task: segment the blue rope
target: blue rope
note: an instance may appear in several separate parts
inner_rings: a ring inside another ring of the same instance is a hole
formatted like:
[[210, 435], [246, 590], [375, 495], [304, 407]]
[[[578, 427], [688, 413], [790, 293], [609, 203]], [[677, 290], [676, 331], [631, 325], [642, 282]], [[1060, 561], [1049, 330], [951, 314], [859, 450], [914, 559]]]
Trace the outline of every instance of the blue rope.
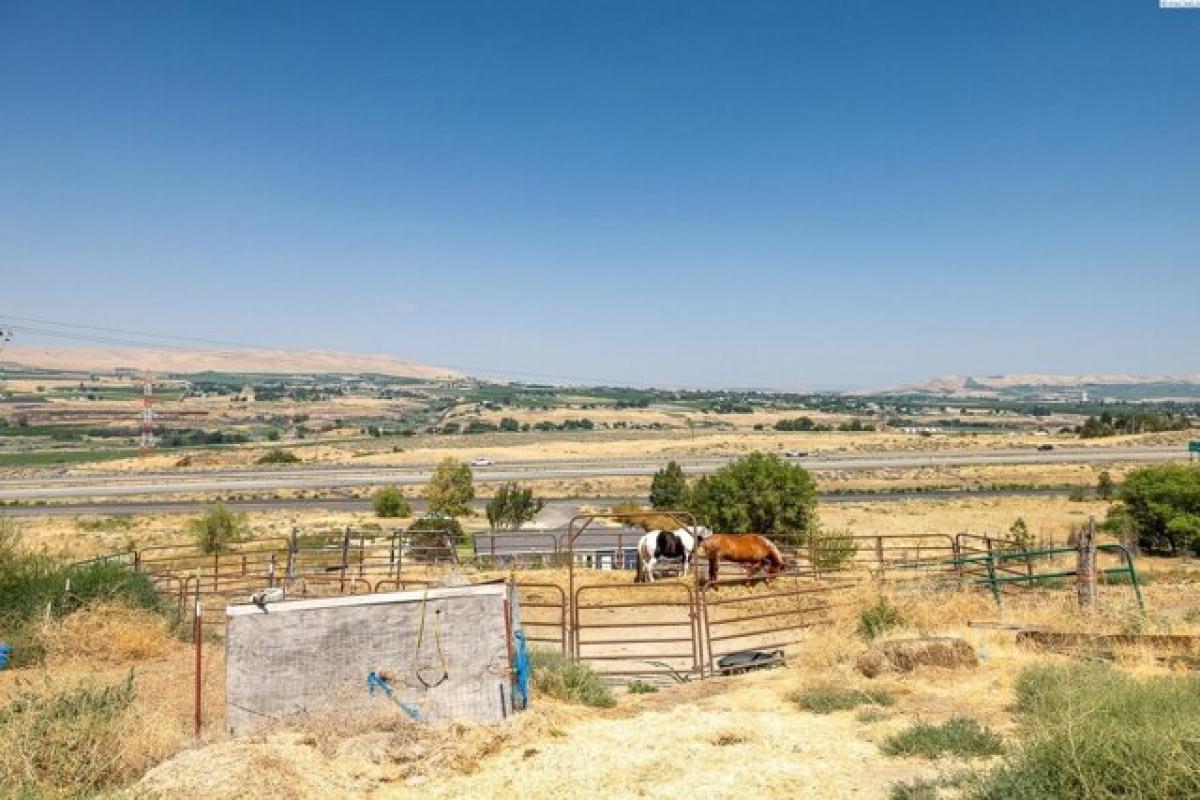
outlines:
[[414, 705], [402, 702], [395, 698], [393, 689], [376, 672], [372, 671], [368, 675], [368, 694], [373, 696], [376, 688], [380, 689], [386, 697], [405, 712], [412, 719], [417, 721], [420, 717], [420, 711], [418, 707]]

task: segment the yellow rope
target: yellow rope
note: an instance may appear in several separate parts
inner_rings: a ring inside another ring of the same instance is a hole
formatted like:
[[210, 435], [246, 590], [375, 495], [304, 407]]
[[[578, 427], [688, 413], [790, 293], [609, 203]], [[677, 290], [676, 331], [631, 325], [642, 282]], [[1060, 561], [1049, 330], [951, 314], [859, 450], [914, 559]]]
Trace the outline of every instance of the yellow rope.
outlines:
[[442, 671], [441, 677], [434, 683], [427, 682], [421, 675], [419, 664], [419, 657], [424, 634], [427, 598], [429, 589], [427, 586], [422, 595], [420, 609], [420, 619], [417, 639], [413, 657], [413, 670], [419, 682], [428, 689], [439, 685], [448, 679], [448, 673], [440, 635], [440, 609], [435, 611], [434, 634], [436, 647]]

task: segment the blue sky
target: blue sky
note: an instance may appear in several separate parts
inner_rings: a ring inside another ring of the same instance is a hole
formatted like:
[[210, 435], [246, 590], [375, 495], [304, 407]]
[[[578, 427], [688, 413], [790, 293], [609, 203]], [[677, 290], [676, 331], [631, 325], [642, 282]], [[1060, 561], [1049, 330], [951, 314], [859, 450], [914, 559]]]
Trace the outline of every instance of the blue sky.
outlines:
[[0, 313], [287, 347], [363, 350], [452, 365], [667, 385], [814, 387], [878, 386], [943, 373], [1196, 371], [1200, 262], [1200, 11], [1161, 11], [1155, 2], [791, 2], [65, 3], [0, 1]]

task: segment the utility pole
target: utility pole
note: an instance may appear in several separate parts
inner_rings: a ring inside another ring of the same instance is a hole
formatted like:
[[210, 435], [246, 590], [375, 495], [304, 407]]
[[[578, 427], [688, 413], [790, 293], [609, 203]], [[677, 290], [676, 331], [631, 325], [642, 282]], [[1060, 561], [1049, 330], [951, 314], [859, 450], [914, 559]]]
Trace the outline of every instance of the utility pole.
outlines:
[[[12, 341], [14, 333], [12, 329], [0, 327], [0, 353], [2, 353], [5, 344]], [[0, 386], [3, 386], [2, 381], [0, 381]]]
[[153, 423], [155, 416], [152, 407], [154, 401], [153, 392], [153, 382], [149, 372], [144, 372], [142, 380], [143, 389], [139, 417], [141, 424], [141, 430], [139, 440], [139, 456], [146, 457], [152, 450], [155, 443], [153, 433]]

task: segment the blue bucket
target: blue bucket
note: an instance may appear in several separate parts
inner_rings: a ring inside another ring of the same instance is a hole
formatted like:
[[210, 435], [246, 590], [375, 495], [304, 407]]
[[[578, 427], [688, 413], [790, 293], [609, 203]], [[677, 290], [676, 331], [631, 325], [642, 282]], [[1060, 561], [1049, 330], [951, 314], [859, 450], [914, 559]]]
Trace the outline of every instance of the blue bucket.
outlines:
[[0, 670], [5, 669], [8, 665], [10, 660], [12, 649], [11, 645], [0, 643]]

